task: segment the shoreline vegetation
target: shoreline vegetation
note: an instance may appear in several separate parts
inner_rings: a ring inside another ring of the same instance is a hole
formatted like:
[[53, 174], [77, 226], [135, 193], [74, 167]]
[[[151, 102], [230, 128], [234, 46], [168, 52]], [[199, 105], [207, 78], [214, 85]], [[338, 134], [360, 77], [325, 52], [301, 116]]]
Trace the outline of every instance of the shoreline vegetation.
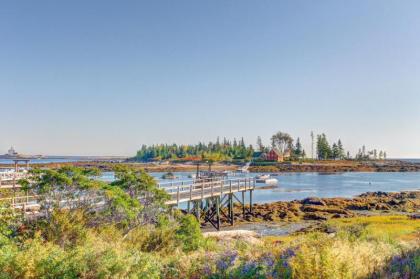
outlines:
[[382, 193], [367, 193], [353, 199], [333, 198], [326, 199], [310, 198], [301, 201], [283, 202], [255, 205], [252, 214], [248, 214], [242, 223], [239, 219], [241, 211], [236, 205], [235, 214], [239, 225], [247, 223], [265, 223], [290, 224], [311, 221], [311, 225], [284, 235], [273, 235], [264, 237], [249, 231], [235, 231], [215, 233], [203, 233], [195, 217], [167, 207], [164, 202], [170, 197], [162, 190], [157, 188], [155, 180], [143, 170], [134, 169], [119, 164], [113, 168], [117, 179], [111, 183], [95, 180], [100, 173], [98, 169], [67, 166], [56, 169], [34, 169], [30, 180], [20, 182], [30, 194], [40, 196], [38, 212], [28, 217], [22, 210], [1, 203], [0, 226], [0, 278], [362, 278], [415, 278], [420, 276], [420, 222], [418, 218], [420, 192]]

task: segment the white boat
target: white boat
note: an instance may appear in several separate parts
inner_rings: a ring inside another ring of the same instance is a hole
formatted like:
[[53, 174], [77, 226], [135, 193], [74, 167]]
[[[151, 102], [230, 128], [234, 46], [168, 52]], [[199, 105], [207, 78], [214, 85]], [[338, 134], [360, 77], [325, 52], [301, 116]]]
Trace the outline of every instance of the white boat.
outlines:
[[265, 183], [266, 181], [266, 180], [270, 179], [270, 175], [266, 174], [262, 175], [260, 175], [256, 176], [256, 182], [259, 183]]
[[278, 184], [278, 180], [276, 178], [272, 178], [269, 174], [263, 174], [265, 175], [260, 175], [256, 177], [256, 182], [259, 183], [264, 183], [268, 185], [276, 185]]
[[278, 184], [278, 180], [275, 178], [270, 178], [266, 180], [265, 179], [265, 183], [268, 185], [276, 185]]

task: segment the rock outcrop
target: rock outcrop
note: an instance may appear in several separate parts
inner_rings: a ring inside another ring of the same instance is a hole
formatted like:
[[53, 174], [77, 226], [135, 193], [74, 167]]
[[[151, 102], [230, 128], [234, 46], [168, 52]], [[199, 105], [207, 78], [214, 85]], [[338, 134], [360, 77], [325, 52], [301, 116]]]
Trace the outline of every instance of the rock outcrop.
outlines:
[[[297, 200], [286, 202], [281, 201], [267, 204], [254, 204], [252, 213], [246, 211], [245, 220], [251, 222], [269, 222], [284, 221], [311, 220], [327, 220], [331, 218], [345, 218], [357, 216], [364, 211], [393, 211], [398, 212], [415, 213], [420, 210], [420, 191], [414, 191], [410, 192], [391, 193], [381, 192], [368, 192], [352, 199], [340, 198], [320, 198], [312, 197], [301, 200]], [[234, 212], [235, 220], [243, 222], [242, 209], [239, 205], [235, 205]]]

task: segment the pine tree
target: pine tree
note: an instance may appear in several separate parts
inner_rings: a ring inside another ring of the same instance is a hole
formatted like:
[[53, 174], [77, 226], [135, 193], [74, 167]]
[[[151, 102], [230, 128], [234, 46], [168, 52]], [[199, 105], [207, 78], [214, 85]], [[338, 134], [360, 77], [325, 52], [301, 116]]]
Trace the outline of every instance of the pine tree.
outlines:
[[338, 146], [338, 158], [342, 160], [343, 159], [345, 158], [345, 151], [342, 143], [340, 139], [339, 139], [337, 144]]
[[300, 157], [302, 156], [302, 146], [300, 142], [300, 138], [298, 137], [296, 141], [296, 143], [294, 151], [295, 156], [299, 158]]
[[317, 136], [317, 153], [318, 159], [325, 159], [323, 160], [330, 158], [332, 155], [332, 151], [328, 142], [325, 134], [322, 134]]
[[337, 144], [335, 143], [333, 143], [332, 150], [332, 158], [334, 159], [338, 159], [340, 154], [339, 153], [339, 149]]
[[264, 152], [265, 148], [262, 142], [262, 140], [260, 136], [258, 136], [257, 139], [257, 147], [260, 152]]

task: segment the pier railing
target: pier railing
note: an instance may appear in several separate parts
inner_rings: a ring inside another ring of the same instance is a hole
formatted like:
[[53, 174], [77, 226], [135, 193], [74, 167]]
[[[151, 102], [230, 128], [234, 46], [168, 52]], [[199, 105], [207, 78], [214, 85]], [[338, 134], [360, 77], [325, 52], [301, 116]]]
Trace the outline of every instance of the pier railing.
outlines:
[[251, 190], [255, 189], [255, 178], [251, 177], [244, 177], [242, 178], [229, 179], [217, 178], [201, 179], [182, 181], [166, 182], [158, 184], [158, 187], [163, 189], [171, 196], [170, 201], [167, 202], [168, 205], [178, 204], [182, 202], [191, 201], [210, 197], [219, 196], [225, 194]]
[[13, 172], [9, 173], [8, 172], [4, 173], [0, 173], [0, 189], [3, 188], [17, 188], [21, 186], [17, 182], [21, 179], [25, 179], [29, 177], [29, 174], [25, 172]]
[[[225, 194], [230, 194], [238, 192], [254, 190], [256, 181], [254, 177], [246, 177], [244, 178], [237, 178], [233, 179], [221, 178], [196, 179], [192, 180], [167, 182], [159, 183], [158, 187], [165, 190], [170, 196], [170, 200], [165, 203], [168, 205], [177, 205], [182, 202], [193, 201], [212, 197], [221, 196]], [[19, 209], [36, 209], [40, 207], [39, 200], [46, 197], [33, 195], [31, 196], [25, 196], [12, 197], [4, 198], [0, 198], [0, 204], [9, 204], [13, 207]], [[85, 198], [74, 200], [61, 200], [60, 205], [70, 206], [74, 203], [83, 201]], [[100, 197], [96, 196], [94, 203], [100, 206], [103, 202]]]

